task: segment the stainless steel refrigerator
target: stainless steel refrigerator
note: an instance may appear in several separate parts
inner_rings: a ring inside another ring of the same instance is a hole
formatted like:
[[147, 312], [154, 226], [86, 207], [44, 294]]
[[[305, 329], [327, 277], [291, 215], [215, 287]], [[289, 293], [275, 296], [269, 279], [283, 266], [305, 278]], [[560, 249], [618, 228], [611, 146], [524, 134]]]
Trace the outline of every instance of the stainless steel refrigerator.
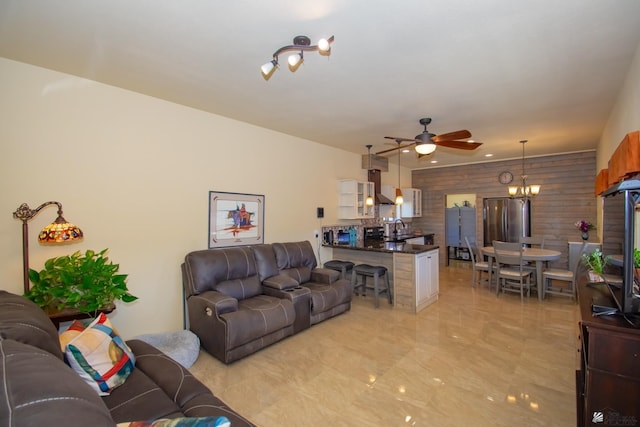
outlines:
[[529, 199], [504, 197], [506, 198], [487, 198], [483, 200], [484, 245], [491, 245], [493, 240], [512, 242], [518, 242], [521, 236], [531, 236], [531, 207]]

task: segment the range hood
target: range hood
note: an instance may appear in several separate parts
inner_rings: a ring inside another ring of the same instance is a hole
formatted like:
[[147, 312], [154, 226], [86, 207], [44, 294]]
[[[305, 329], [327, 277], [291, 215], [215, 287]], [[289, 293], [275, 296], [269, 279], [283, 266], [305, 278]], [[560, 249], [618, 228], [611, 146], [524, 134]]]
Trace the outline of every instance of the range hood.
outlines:
[[394, 205], [395, 203], [381, 193], [381, 171], [376, 169], [368, 169], [368, 181], [374, 183], [375, 201], [375, 205]]

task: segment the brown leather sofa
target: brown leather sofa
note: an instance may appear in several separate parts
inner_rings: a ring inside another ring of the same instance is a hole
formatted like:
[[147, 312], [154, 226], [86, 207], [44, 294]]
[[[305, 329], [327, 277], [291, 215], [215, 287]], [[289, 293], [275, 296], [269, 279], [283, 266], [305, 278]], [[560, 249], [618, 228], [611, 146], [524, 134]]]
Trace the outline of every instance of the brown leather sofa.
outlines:
[[224, 363], [230, 363], [293, 334], [295, 317], [294, 307], [291, 300], [266, 294], [259, 278], [253, 253], [248, 246], [196, 251], [187, 254], [182, 265], [183, 279], [188, 312], [189, 327], [199, 338], [203, 348]]
[[[351, 306], [352, 288], [349, 280], [340, 280], [340, 273], [334, 270], [317, 267], [316, 258], [309, 240], [299, 242], [275, 243], [271, 245], [274, 254], [277, 271], [277, 276], [273, 276], [263, 279], [263, 283], [267, 284], [274, 281], [280, 277], [288, 277], [294, 280], [298, 286], [309, 289], [311, 300], [310, 324], [313, 325], [349, 310]], [[266, 276], [273, 271], [273, 266], [264, 269], [265, 264], [258, 262], [259, 271]]]
[[349, 280], [340, 279], [337, 271], [317, 267], [315, 255], [309, 241], [267, 244], [196, 251], [187, 254], [182, 265], [183, 281], [190, 329], [198, 336], [204, 349], [224, 363], [230, 363], [307, 328], [314, 324], [349, 310], [351, 306], [352, 289]]
[[110, 395], [101, 397], [74, 371], [64, 362], [56, 328], [43, 311], [33, 303], [22, 296], [0, 291], [0, 405], [0, 425], [16, 427], [37, 426], [94, 427], [113, 426], [117, 423], [131, 421], [147, 421], [165, 418], [225, 416], [230, 420], [232, 426], [253, 426], [253, 424], [229, 408], [187, 370], [151, 345], [139, 340], [131, 340], [127, 342], [136, 357], [136, 363], [132, 372], [123, 384], [113, 390]]

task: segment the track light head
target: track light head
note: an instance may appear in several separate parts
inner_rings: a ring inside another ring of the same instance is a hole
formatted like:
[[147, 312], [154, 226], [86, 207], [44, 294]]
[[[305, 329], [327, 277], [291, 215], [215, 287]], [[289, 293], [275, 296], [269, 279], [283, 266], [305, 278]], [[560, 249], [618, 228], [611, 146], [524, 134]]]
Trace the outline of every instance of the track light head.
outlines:
[[300, 51], [300, 53], [293, 54], [288, 57], [288, 61], [289, 67], [292, 72], [296, 71], [299, 66], [301, 65], [304, 60], [303, 53], [303, 51]]
[[328, 40], [323, 38], [318, 41], [318, 45], [319, 53], [322, 55], [328, 55], [330, 54], [331, 46]]
[[277, 60], [275, 59], [274, 59], [261, 66], [261, 72], [264, 78], [269, 78], [274, 71], [278, 64]]

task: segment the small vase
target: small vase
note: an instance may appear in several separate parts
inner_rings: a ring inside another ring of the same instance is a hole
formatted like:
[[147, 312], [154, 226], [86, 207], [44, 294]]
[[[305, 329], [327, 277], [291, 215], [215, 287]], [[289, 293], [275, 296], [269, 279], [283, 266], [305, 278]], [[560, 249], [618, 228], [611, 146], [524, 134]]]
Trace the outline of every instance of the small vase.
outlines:
[[583, 231], [581, 235], [582, 239], [582, 240], [587, 241], [589, 239], [589, 235], [587, 231]]

